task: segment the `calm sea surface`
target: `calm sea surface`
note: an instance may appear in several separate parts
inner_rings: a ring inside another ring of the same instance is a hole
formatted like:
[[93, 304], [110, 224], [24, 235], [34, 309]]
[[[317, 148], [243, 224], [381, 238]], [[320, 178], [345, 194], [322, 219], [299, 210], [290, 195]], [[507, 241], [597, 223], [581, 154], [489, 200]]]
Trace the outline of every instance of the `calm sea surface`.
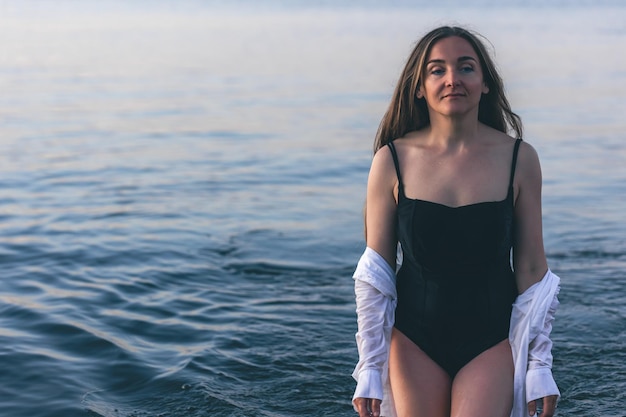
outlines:
[[525, 119], [526, 139], [538, 149], [544, 170], [544, 236], [550, 265], [562, 278], [561, 305], [554, 328], [555, 375], [563, 395], [557, 416], [626, 417], [626, 5], [622, 2], [524, 2], [479, 2], [460, 8], [461, 1], [447, 1], [436, 7], [422, 7], [407, 1], [380, 8], [376, 2], [268, 2], [52, 2], [0, 1], [0, 415], [9, 417], [350, 416], [354, 383], [350, 375], [357, 360], [352, 272], [363, 249], [362, 212], [373, 137], [403, 63], [418, 36], [438, 24], [458, 22], [480, 31], [492, 42], [514, 109]]

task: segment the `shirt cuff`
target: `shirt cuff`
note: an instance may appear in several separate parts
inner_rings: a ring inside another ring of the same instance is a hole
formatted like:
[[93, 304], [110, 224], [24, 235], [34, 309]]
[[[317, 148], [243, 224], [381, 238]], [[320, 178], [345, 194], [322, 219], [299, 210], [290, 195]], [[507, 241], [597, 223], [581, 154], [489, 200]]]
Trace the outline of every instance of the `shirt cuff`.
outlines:
[[383, 394], [382, 379], [380, 371], [373, 369], [364, 369], [359, 372], [356, 389], [353, 397], [353, 401], [357, 398], [368, 398], [383, 400]]
[[528, 402], [548, 396], [556, 395], [560, 397], [560, 393], [553, 376], [550, 368], [538, 368], [536, 369], [528, 369], [526, 376], [526, 401]]

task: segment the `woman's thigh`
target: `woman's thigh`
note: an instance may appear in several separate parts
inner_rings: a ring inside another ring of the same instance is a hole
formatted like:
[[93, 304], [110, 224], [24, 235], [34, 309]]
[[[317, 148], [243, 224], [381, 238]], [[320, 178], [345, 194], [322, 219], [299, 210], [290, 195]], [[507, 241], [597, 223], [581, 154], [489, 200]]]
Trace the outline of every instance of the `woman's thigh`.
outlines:
[[451, 417], [509, 417], [512, 408], [513, 396], [513, 385], [514, 367], [509, 340], [505, 340], [482, 353], [467, 364], [458, 372], [452, 384]]
[[450, 398], [451, 380], [447, 373], [425, 354], [422, 350], [403, 334], [394, 328], [392, 333], [389, 362], [389, 373], [392, 393], [398, 417], [450, 417]]

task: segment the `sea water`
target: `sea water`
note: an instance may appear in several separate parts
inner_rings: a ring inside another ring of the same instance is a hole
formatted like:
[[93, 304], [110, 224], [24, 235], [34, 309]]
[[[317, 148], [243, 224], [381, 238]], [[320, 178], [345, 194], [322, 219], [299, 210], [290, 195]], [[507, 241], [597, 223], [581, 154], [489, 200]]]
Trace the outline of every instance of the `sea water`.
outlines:
[[0, 416], [126, 417], [169, 416], [351, 416], [352, 370], [358, 358], [355, 344], [356, 318], [351, 274], [364, 247], [362, 212], [374, 134], [406, 57], [421, 34], [440, 24], [462, 24], [488, 37], [514, 109], [525, 121], [525, 139], [537, 149], [543, 165], [544, 239], [550, 267], [562, 277], [561, 304], [554, 326], [554, 374], [562, 393], [557, 416], [626, 416], [626, 389], [626, 198], [626, 5], [620, 1], [496, 2], [369, 2], [68, 1], [1, 1], [0, 5]]

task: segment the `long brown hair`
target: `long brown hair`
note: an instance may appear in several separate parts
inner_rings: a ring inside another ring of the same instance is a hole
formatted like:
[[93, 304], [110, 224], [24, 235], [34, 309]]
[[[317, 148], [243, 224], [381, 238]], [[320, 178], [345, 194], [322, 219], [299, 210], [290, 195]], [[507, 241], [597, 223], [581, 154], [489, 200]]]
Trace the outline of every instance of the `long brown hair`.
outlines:
[[508, 133], [509, 128], [514, 131], [516, 138], [522, 138], [522, 123], [520, 117], [512, 111], [504, 92], [503, 82], [497, 71], [496, 67], [487, 50], [478, 37], [482, 36], [460, 27], [442, 26], [431, 31], [418, 41], [403, 70], [395, 90], [390, 104], [379, 126], [374, 143], [374, 153], [391, 141], [408, 133], [428, 126], [430, 122], [427, 104], [424, 98], [418, 99], [416, 93], [420, 87], [424, 76], [426, 60], [433, 45], [438, 41], [444, 38], [456, 36], [467, 40], [473, 48], [479, 59], [481, 66], [485, 84], [489, 87], [489, 92], [483, 95], [479, 103], [478, 118], [480, 122], [504, 133]]

